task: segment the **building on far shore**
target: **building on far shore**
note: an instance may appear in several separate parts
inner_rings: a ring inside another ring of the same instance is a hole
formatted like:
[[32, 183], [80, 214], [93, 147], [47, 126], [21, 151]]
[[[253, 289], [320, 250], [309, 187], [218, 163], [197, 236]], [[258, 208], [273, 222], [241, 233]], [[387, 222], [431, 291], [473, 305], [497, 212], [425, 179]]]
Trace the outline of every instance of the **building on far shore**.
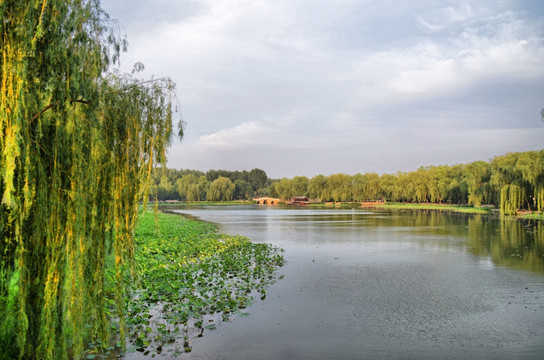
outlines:
[[306, 196], [293, 196], [289, 202], [286, 203], [289, 205], [306, 205], [310, 204], [310, 199]]

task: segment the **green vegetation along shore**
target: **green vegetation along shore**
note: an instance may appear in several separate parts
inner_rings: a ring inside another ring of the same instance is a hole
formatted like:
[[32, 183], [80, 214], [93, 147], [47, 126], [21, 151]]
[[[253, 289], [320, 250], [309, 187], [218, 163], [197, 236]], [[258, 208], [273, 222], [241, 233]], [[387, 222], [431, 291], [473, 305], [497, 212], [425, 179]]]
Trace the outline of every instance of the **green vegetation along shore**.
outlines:
[[[425, 203], [412, 203], [386, 202], [385, 203], [368, 206], [367, 208], [401, 211], [405, 210], [412, 211], [429, 211], [427, 210], [471, 214], [498, 214], [500, 210], [493, 206], [482, 206], [478, 207], [474, 206], [468, 206], [447, 204]], [[324, 207], [331, 208], [359, 208], [361, 203], [353, 202], [339, 202], [337, 203], [316, 203], [309, 205], [314, 208], [320, 208]], [[544, 213], [525, 211], [520, 211], [515, 214], [515, 217], [521, 219], [544, 220]]]
[[379, 200], [406, 203], [438, 203], [456, 205], [468, 205], [477, 208], [484, 204], [494, 205], [502, 214], [515, 215], [519, 210], [540, 212], [544, 210], [544, 150], [510, 153], [493, 158], [489, 162], [479, 161], [466, 164], [421, 167], [414, 171], [380, 175], [372, 173], [317, 175], [310, 179], [304, 176], [295, 176], [294, 178], [270, 179], [263, 170], [240, 171], [210, 170], [205, 173], [197, 170], [180, 170], [161, 168], [152, 173], [151, 197], [161, 200], [214, 201], [246, 200], [257, 197], [265, 196], [287, 200], [294, 196], [305, 196], [325, 202], [355, 202]]
[[463, 213], [480, 214], [490, 214], [493, 208], [487, 207], [483, 207], [461, 206], [457, 205], [437, 204], [429, 204], [423, 203], [419, 204], [407, 203], [386, 203], [381, 205], [375, 205], [374, 207], [378, 208], [396, 210], [428, 210], [443, 211]]
[[[215, 225], [187, 219], [181, 215], [147, 211], [141, 217], [135, 232], [135, 276], [130, 283], [128, 309], [126, 318], [129, 341], [128, 352], [139, 351], [152, 356], [167, 352], [174, 355], [191, 351], [191, 338], [202, 335], [204, 331], [214, 330], [218, 322], [229, 320], [233, 314], [244, 316], [243, 310], [257, 297], [264, 299], [268, 286], [277, 279], [276, 271], [284, 262], [281, 250], [268, 244], [253, 243], [244, 237], [218, 233]], [[88, 355], [96, 354], [90, 351]]]
[[528, 212], [526, 213], [520, 213], [516, 215], [519, 218], [525, 219], [536, 220], [544, 221], [544, 213]]
[[[365, 208], [372, 209], [379, 209], [400, 211], [404, 210], [417, 211], [426, 211], [430, 210], [435, 211], [442, 211], [462, 213], [481, 214], [489, 214], [493, 211], [494, 207], [478, 207], [457, 205], [428, 203], [410, 203], [388, 202], [381, 204], [374, 204], [369, 206], [365, 206]], [[327, 207], [350, 208], [357, 208], [361, 207], [361, 203], [353, 202], [347, 202], [343, 203], [324, 203], [312, 204], [312, 207]]]
[[252, 205], [256, 203], [252, 200], [234, 200], [230, 201], [172, 201], [158, 202], [160, 208], [163, 209], [173, 208], [181, 206], [217, 206], [240, 205]]
[[[412, 203], [390, 202], [384, 202], [386, 203], [367, 206], [367, 208], [375, 208], [379, 209], [401, 211], [405, 210], [420, 211], [429, 211], [427, 210], [450, 212], [473, 214], [496, 214], [500, 211], [495, 207], [490, 205], [484, 206], [469, 206], [450, 204], [428, 203]], [[187, 206], [216, 206], [239, 205], [254, 205], [255, 201], [245, 200], [239, 200], [235, 201], [213, 202], [204, 201], [196, 202], [165, 202], [159, 203], [159, 208], [165, 210]], [[307, 205], [312, 208], [361, 208], [361, 202], [332, 202], [328, 203], [319, 202]], [[516, 218], [524, 219], [528, 219], [544, 221], [544, 213], [533, 211], [519, 211], [514, 214]], [[278, 205], [284, 205], [283, 202]]]

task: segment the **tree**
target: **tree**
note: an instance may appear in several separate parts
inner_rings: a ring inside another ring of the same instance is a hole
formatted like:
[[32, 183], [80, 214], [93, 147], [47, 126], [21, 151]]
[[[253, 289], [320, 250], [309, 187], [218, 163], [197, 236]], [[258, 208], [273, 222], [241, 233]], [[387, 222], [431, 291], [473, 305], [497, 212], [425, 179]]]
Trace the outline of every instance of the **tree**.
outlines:
[[179, 195], [182, 200], [191, 201], [200, 201], [205, 199], [207, 190], [209, 183], [207, 180], [206, 176], [202, 175], [197, 178], [194, 173], [189, 173], [176, 180], [176, 189]]
[[362, 201], [369, 198], [366, 198], [366, 180], [365, 176], [359, 173], [358, 173], [354, 175], [353, 175], [351, 180], [351, 184], [353, 193], [353, 200], [356, 201]]
[[420, 167], [417, 171], [409, 173], [409, 177], [411, 178], [414, 189], [414, 196], [415, 196], [414, 200], [419, 203], [424, 202], [428, 202], [429, 200], [430, 187], [431, 183], [429, 176], [428, 170], [424, 167]]
[[514, 184], [506, 185], [501, 189], [501, 213], [507, 215], [515, 215], [517, 210], [519, 209], [523, 202], [525, 194], [522, 188]]
[[210, 184], [209, 189], [207, 195], [207, 200], [212, 201], [229, 201], [233, 199], [235, 187], [231, 180], [225, 177], [220, 176]]
[[244, 199], [248, 199], [253, 196], [252, 195], [253, 191], [252, 186], [248, 183], [242, 180], [236, 180], [234, 184], [235, 184], [234, 199], [239, 200]]
[[292, 196], [291, 191], [290, 180], [284, 177], [284, 178], [273, 184], [274, 190], [278, 197], [282, 199], [288, 199]]
[[517, 160], [515, 167], [521, 174], [524, 182], [525, 182], [528, 193], [527, 195], [533, 193], [532, 200], [526, 199], [529, 209], [531, 202], [536, 210], [541, 211], [544, 207], [544, 150], [539, 151], [532, 151], [521, 153]]
[[452, 179], [448, 187], [448, 196], [452, 202], [459, 204], [466, 203], [468, 202], [468, 187], [465, 179], [463, 179], [465, 172], [464, 165], [456, 165], [449, 168], [450, 175]]
[[375, 200], [379, 198], [380, 188], [380, 180], [378, 174], [374, 173], [367, 173], [362, 176], [362, 185], [363, 185], [360, 199], [353, 199], [356, 200]]
[[351, 175], [343, 174], [334, 174], [329, 176], [327, 180], [327, 195], [326, 200], [332, 200], [336, 202], [343, 201], [347, 201], [352, 200]]
[[307, 177], [303, 176], [295, 176], [290, 182], [290, 190], [291, 196], [307, 196], [308, 194], [309, 179]]
[[280, 181], [276, 179], [269, 179], [268, 181], [268, 185], [259, 192], [259, 196], [266, 196], [275, 198], [279, 198], [279, 196], [276, 191], [275, 186], [275, 184]]
[[168, 79], [143, 82], [130, 75], [107, 71], [127, 45], [118, 36], [97, 0], [47, 0], [32, 2], [7, 0], [0, 2], [2, 40], [0, 107], [0, 308], [0, 347], [7, 358], [65, 359], [69, 356], [80, 359], [87, 341], [94, 339], [108, 345], [110, 337], [106, 303], [106, 255], [113, 250], [115, 260], [116, 310], [120, 325], [119, 339], [124, 339], [124, 276], [131, 263], [134, 249], [132, 234], [137, 219], [139, 199], [147, 199], [152, 168], [156, 162], [165, 163], [165, 150], [171, 141], [174, 84]]
[[[499, 196], [497, 203], [500, 204], [501, 213], [508, 215], [512, 214], [524, 204], [530, 205], [527, 195], [531, 193], [531, 184], [528, 180], [532, 175], [532, 171], [526, 172], [525, 160], [519, 161], [522, 156], [520, 153], [509, 153], [505, 155], [496, 157], [492, 160], [491, 165], [492, 169], [491, 182], [495, 189], [495, 193]], [[539, 167], [538, 163], [533, 164], [533, 166]], [[524, 179], [524, 171], [526, 176]]]
[[324, 193], [327, 182], [327, 178], [323, 175], [320, 174], [315, 176], [311, 179], [309, 180], [308, 191], [309, 197], [315, 199], [323, 199], [324, 197]]
[[455, 179], [452, 178], [451, 172], [451, 168], [447, 166], [440, 166], [435, 168], [436, 184], [437, 196], [438, 202], [443, 203], [441, 202], [446, 201], [451, 204], [452, 200], [450, 189]]
[[210, 182], [212, 182], [218, 178], [220, 176], [218, 171], [210, 169], [206, 173], [207, 180]]
[[412, 200], [411, 187], [409, 183], [408, 177], [406, 173], [397, 173], [395, 184], [393, 191], [393, 197], [395, 201], [405, 201]]
[[383, 174], [380, 178], [380, 197], [381, 199], [385, 199], [392, 200], [393, 198], [393, 194], [396, 178], [394, 175], [390, 174]]
[[187, 174], [182, 177], [177, 179], [176, 182], [176, 189], [180, 198], [183, 200], [193, 201], [196, 200], [188, 195], [188, 194], [190, 190], [191, 186], [197, 182], [196, 176], [193, 174]]
[[488, 192], [488, 185], [491, 175], [490, 164], [483, 161], [476, 161], [465, 166], [466, 176], [466, 181], [468, 188], [468, 204], [475, 206], [480, 206], [484, 200], [488, 200], [489, 197]]
[[439, 181], [439, 171], [436, 167], [432, 166], [426, 169], [428, 174], [426, 177], [428, 190], [428, 194], [430, 202], [434, 203], [442, 201], [440, 190], [438, 185]]
[[158, 185], [158, 193], [157, 195], [159, 200], [169, 200], [174, 198], [175, 197], [173, 192], [174, 190], [174, 186], [169, 180], [167, 175], [163, 174]]
[[257, 193], [257, 195], [260, 195], [260, 189], [263, 189], [266, 185], [268, 181], [268, 178], [266, 172], [260, 169], [255, 168], [250, 171], [247, 175], [247, 180], [251, 185], [253, 189], [253, 191]]
[[197, 186], [198, 196], [197, 201], [202, 201], [206, 199], [206, 195], [210, 184], [207, 180], [206, 176], [202, 175], [198, 178], [198, 180], [196, 186]]

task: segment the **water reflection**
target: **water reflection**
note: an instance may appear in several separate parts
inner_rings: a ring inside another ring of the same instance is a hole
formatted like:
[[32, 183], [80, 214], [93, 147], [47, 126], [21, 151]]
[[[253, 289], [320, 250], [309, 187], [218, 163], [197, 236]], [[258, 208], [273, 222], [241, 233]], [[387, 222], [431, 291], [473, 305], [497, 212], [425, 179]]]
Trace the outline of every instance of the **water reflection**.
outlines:
[[[357, 209], [287, 209], [250, 207], [184, 209], [180, 211], [221, 225], [221, 232], [244, 234], [254, 241], [266, 241], [285, 248], [286, 264], [280, 271], [283, 278], [270, 288], [265, 300], [247, 309], [251, 316], [221, 327], [195, 342], [195, 351], [187, 355], [187, 360], [216, 359], [265, 360], [288, 359], [434, 359], [438, 358], [465, 359], [531, 359], [540, 357], [544, 350], [542, 328], [544, 323], [543, 240], [543, 227], [541, 223], [520, 222], [492, 217], [434, 212], [392, 212]], [[532, 271], [512, 271], [512, 268]]]
[[544, 224], [541, 222], [522, 221], [503, 217], [499, 219], [491, 218], [479, 215], [481, 216], [474, 216], [468, 219], [468, 237], [467, 244], [471, 252], [477, 255], [484, 256], [490, 256], [494, 264], [512, 267], [517, 269], [530, 271], [544, 273]]
[[537, 221], [526, 221], [482, 215], [472, 215], [433, 211], [392, 212], [375, 210], [347, 209], [304, 209], [240, 206], [231, 208], [219, 207], [183, 207], [179, 211], [226, 225], [226, 229], [243, 227], [245, 235], [256, 241], [275, 241], [281, 236], [284, 245], [299, 243], [321, 245], [325, 243], [332, 243], [336, 246], [376, 242], [397, 242], [405, 244], [410, 243], [423, 247], [456, 248], [467, 248], [472, 254], [483, 257], [482, 264], [489, 258], [493, 264], [544, 274], [544, 223]]

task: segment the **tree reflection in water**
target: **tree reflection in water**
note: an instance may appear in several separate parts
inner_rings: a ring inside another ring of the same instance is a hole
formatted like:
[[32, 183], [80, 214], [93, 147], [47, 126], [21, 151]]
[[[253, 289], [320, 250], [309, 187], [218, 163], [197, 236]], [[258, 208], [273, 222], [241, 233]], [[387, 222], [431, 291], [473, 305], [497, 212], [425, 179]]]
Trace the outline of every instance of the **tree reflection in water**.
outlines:
[[468, 219], [468, 247], [474, 254], [482, 256], [489, 256], [495, 265], [509, 266], [516, 269], [532, 271], [544, 274], [544, 224], [540, 221], [524, 221], [506, 217], [502, 217], [499, 219], [475, 215]]

